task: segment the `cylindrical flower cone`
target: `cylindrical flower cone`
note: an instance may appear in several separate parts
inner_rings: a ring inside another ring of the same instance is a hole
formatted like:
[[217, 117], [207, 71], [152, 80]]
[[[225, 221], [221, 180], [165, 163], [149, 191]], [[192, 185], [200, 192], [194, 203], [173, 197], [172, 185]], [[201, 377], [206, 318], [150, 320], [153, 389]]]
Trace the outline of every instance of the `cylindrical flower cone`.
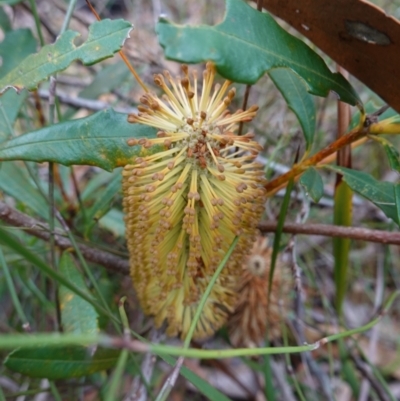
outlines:
[[272, 248], [268, 246], [266, 238], [260, 236], [254, 244], [251, 252], [244, 262], [240, 281], [239, 298], [234, 312], [229, 319], [228, 325], [230, 342], [236, 347], [256, 347], [263, 344], [267, 335], [270, 342], [282, 338], [282, 326], [285, 322], [285, 318], [291, 306], [291, 298], [290, 293], [294, 287], [294, 279], [289, 269], [278, 259], [275, 267], [270, 296], [268, 291], [269, 283], [270, 263], [272, 252]]
[[256, 114], [257, 106], [231, 114], [226, 110], [235, 94], [235, 89], [227, 90], [231, 82], [213, 85], [216, 68], [209, 62], [203, 76], [201, 91], [195, 72], [191, 78], [187, 66], [182, 67], [184, 78], [173, 79], [169, 73], [155, 75], [154, 82], [164, 90], [165, 94], [161, 100], [154, 94], [147, 93], [142, 97], [138, 115], [130, 115], [128, 121], [159, 128], [156, 139], [129, 140], [130, 145], [142, 145], [151, 155], [137, 158], [123, 170], [123, 191], [127, 241], [130, 254], [131, 275], [144, 313], [154, 316], [156, 327], [166, 323], [166, 333], [171, 336], [181, 334], [182, 338], [186, 336], [200, 299], [211, 278], [236, 236], [240, 236], [238, 244], [214, 286], [201, 315], [193, 339], [204, 339], [211, 335], [224, 324], [236, 304], [238, 283], [242, 272], [242, 262], [256, 237], [256, 228], [264, 209], [265, 194], [263, 166], [254, 161], [261, 147], [254, 140], [251, 133], [239, 137], [235, 132], [239, 122], [251, 120]]

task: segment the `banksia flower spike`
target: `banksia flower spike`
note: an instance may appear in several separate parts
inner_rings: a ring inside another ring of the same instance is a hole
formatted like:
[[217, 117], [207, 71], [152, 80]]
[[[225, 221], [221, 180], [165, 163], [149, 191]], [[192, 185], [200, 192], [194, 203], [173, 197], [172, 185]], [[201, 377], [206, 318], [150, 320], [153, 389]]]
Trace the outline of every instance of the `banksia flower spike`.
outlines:
[[168, 72], [155, 75], [154, 82], [166, 92], [162, 99], [151, 93], [142, 96], [138, 115], [130, 114], [127, 121], [159, 128], [156, 139], [128, 140], [129, 145], [141, 145], [148, 155], [137, 158], [123, 170], [124, 208], [132, 279], [144, 312], [154, 316], [157, 328], [166, 322], [168, 335], [185, 337], [201, 297], [213, 274], [236, 236], [240, 236], [238, 244], [214, 286], [197, 325], [193, 339], [201, 339], [210, 336], [225, 323], [236, 302], [238, 281], [241, 274], [242, 260], [251, 247], [256, 235], [256, 227], [264, 210], [265, 192], [262, 165], [253, 161], [262, 147], [254, 141], [251, 133], [241, 136], [234, 134], [240, 121], [251, 121], [257, 110], [256, 106], [231, 114], [227, 109], [235, 94], [235, 89], [228, 89], [230, 82], [214, 85], [215, 67], [209, 62], [204, 70], [201, 90], [195, 71], [190, 77], [188, 66], [182, 65], [183, 78], [173, 79]]
[[271, 289], [270, 299], [268, 296], [268, 291], [270, 264], [272, 249], [267, 244], [267, 239], [260, 236], [254, 244], [251, 252], [244, 262], [240, 281], [239, 298], [234, 313], [229, 319], [228, 325], [230, 342], [237, 347], [254, 347], [262, 345], [267, 335], [270, 341], [280, 339], [282, 335], [282, 326], [285, 316], [290, 309], [291, 298], [290, 293], [294, 286], [294, 280], [290, 270], [278, 260], [276, 264]]

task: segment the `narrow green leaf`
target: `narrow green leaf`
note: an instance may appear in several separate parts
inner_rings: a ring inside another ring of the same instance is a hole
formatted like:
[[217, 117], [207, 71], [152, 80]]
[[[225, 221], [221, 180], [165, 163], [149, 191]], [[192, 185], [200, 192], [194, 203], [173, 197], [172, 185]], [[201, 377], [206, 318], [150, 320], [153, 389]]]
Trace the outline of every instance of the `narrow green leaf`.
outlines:
[[18, 163], [12, 162], [5, 162], [0, 164], [0, 190], [16, 199], [25, 205], [24, 206], [29, 208], [42, 218], [47, 219], [48, 217], [48, 207], [43, 197], [40, 192], [32, 182], [25, 169], [22, 164], [18, 165]]
[[389, 141], [385, 138], [381, 136], [371, 136], [371, 138], [382, 145], [386, 153], [391, 168], [395, 171], [400, 172], [400, 155], [398, 151], [394, 145]]
[[105, 189], [101, 191], [101, 195], [98, 198], [94, 204], [89, 210], [86, 217], [90, 220], [94, 219], [98, 219], [104, 215], [110, 207], [110, 203], [114, 197], [121, 189], [121, 181], [122, 177], [119, 171], [113, 178], [107, 185]]
[[[348, 270], [350, 247], [351, 244], [349, 238], [333, 238], [334, 273], [334, 277], [336, 289], [335, 305], [338, 315], [341, 315], [342, 307], [348, 284]], [[335, 190], [334, 203], [334, 224], [341, 226], [351, 226], [352, 222], [352, 192], [348, 185], [342, 180], [337, 186]]]
[[86, 376], [100, 371], [112, 368], [116, 363], [121, 351], [111, 349], [97, 348], [93, 354], [94, 349], [89, 347], [77, 346], [52, 347], [45, 346], [34, 348], [22, 348], [12, 352], [8, 355], [4, 363], [7, 368], [14, 371], [30, 377], [41, 378], [47, 378], [50, 380], [55, 380]]
[[392, 144], [387, 141], [389, 143], [384, 144], [383, 146], [387, 156], [391, 169], [400, 173], [400, 155], [396, 148]]
[[7, 32], [3, 40], [0, 44], [0, 56], [2, 60], [2, 63], [0, 71], [0, 78], [2, 78], [13, 69], [18, 67], [22, 60], [23, 60], [36, 51], [37, 44], [35, 38], [34, 38], [30, 29], [20, 29]]
[[105, 215], [99, 220], [99, 225], [104, 228], [112, 232], [114, 236], [119, 237], [125, 237], [125, 225], [123, 220], [124, 216], [120, 210], [113, 208]]
[[165, 52], [167, 58], [182, 62], [197, 63], [210, 60], [215, 63], [220, 74], [231, 81], [249, 84], [254, 84], [265, 72], [275, 68], [287, 67], [291, 69], [302, 78], [311, 93], [320, 96], [327, 96], [330, 91], [335, 92], [342, 101], [353, 105], [362, 103], [357, 94], [341, 74], [331, 72], [320, 56], [303, 42], [291, 35], [281, 28], [269, 14], [257, 11], [241, 0], [226, 0], [226, 14], [223, 22], [215, 26], [179, 26], [171, 24], [165, 20], [161, 20], [157, 27], [159, 41]]
[[[98, 333], [98, 316], [94, 307], [86, 301], [77, 295], [68, 288], [64, 286], [60, 286], [59, 291], [59, 295], [61, 315], [61, 319], [64, 331], [69, 333], [84, 334]], [[73, 258], [69, 251], [65, 251], [62, 255], [59, 267], [60, 273], [67, 279], [74, 284], [89, 296], [91, 295], [87, 289], [83, 278], [76, 266]]]
[[307, 194], [314, 202], [318, 203], [323, 195], [324, 191], [322, 178], [318, 172], [315, 168], [311, 167], [306, 171], [303, 174], [300, 179], [300, 183], [304, 188]]
[[280, 242], [283, 230], [283, 228], [290, 202], [291, 193], [294, 185], [294, 181], [292, 178], [288, 183], [279, 214], [277, 226], [275, 233], [271, 258], [270, 270], [268, 280], [268, 298], [270, 297], [272, 286], [275, 267], [280, 247]]
[[[8, 31], [0, 45], [0, 56], [2, 63], [0, 70], [0, 78], [2, 77], [21, 62], [25, 58], [36, 51], [36, 41], [29, 29], [18, 29], [20, 30]], [[27, 91], [23, 91], [18, 94], [12, 90], [0, 96], [0, 141], [2, 141], [12, 134], [12, 128], [21, 106], [27, 97], [28, 93]], [[5, 11], [0, 8], [0, 13]]]
[[82, 290], [73, 283], [68, 280], [58, 272], [53, 269], [49, 266], [40, 258], [17, 240], [14, 235], [11, 234], [6, 230], [0, 226], [0, 243], [2, 243], [9, 247], [16, 252], [21, 255], [29, 262], [37, 267], [47, 276], [68, 288], [76, 294], [94, 306], [97, 310], [106, 315], [109, 313], [100, 305], [96, 302], [92, 296], [88, 296], [86, 292]]
[[98, 195], [97, 192], [102, 186], [106, 186], [116, 175], [121, 173], [117, 170], [111, 172], [105, 171], [99, 171], [96, 175], [92, 177], [83, 190], [81, 194], [81, 197], [84, 202], [95, 200]]
[[[182, 365], [181, 372], [182, 376], [184, 377], [197, 388], [197, 390], [211, 401], [232, 401], [219, 391], [212, 386], [210, 384], [188, 368]], [[160, 355], [160, 358], [167, 362], [171, 366], [175, 366], [176, 362], [176, 359], [170, 356], [166, 355]]]
[[15, 309], [20, 320], [22, 324], [29, 324], [27, 318], [23, 309], [16, 290], [13, 279], [11, 275], [10, 270], [6, 262], [2, 249], [0, 247], [0, 269], [2, 269], [3, 274], [2, 278], [5, 282], [9, 292]]
[[398, 224], [400, 224], [400, 220], [398, 218], [394, 194], [394, 183], [378, 181], [370, 175], [366, 173], [338, 166], [325, 166], [328, 168], [343, 175], [343, 180], [348, 184], [351, 189], [372, 202], [384, 212], [386, 216], [393, 219]]
[[3, 94], [0, 98], [0, 142], [2, 142], [13, 134], [13, 126], [17, 117], [19, 111], [22, 105], [28, 96], [28, 92], [24, 90], [19, 93], [13, 91], [9, 91]]
[[[109, 93], [114, 89], [119, 87], [126, 80], [131, 77], [131, 74], [124, 62], [118, 62], [117, 63], [106, 66], [97, 74], [91, 84], [89, 85], [79, 92], [79, 97], [87, 99], [97, 99], [101, 94]], [[76, 109], [70, 107], [63, 115], [63, 120], [68, 120], [76, 113]]]
[[399, 222], [400, 220], [400, 183], [396, 183], [395, 185], [394, 183], [394, 194], [396, 206], [397, 218]]
[[302, 128], [306, 143], [306, 150], [310, 151], [313, 144], [316, 120], [316, 113], [314, 101], [311, 95], [307, 91], [305, 86], [301, 79], [289, 69], [280, 69], [272, 69], [268, 74], [281, 93], [289, 107], [295, 114]]
[[92, 83], [82, 90], [79, 94], [80, 97], [91, 99], [94, 99], [105, 93], [108, 93], [114, 89], [119, 87], [127, 78], [131, 77], [131, 73], [125, 64], [121, 61], [111, 65], [109, 65], [104, 68], [97, 74]]
[[128, 350], [124, 349], [120, 354], [118, 360], [117, 365], [110, 381], [108, 389], [104, 398], [105, 401], [113, 401], [118, 399], [118, 394], [121, 390], [122, 384], [121, 386], [121, 381], [123, 374], [127, 361], [129, 354]]
[[[262, 372], [265, 380], [264, 393], [268, 401], [276, 401], [276, 396], [275, 387], [273, 381], [273, 376], [271, 364], [271, 356], [267, 355], [265, 355], [261, 363]], [[268, 337], [268, 333], [266, 337], [265, 344], [266, 346], [270, 346]]]
[[23, 135], [0, 144], [0, 160], [27, 160], [39, 162], [50, 161], [66, 165], [94, 165], [110, 171], [116, 167], [123, 166], [131, 161], [133, 157], [140, 153], [140, 146], [131, 147], [125, 142], [130, 138], [155, 137], [156, 130], [150, 127], [138, 124], [131, 124], [127, 122], [127, 115], [114, 112], [111, 108], [94, 114], [88, 117], [60, 123]]
[[73, 42], [79, 33], [69, 30], [62, 34], [54, 44], [44, 46], [39, 53], [28, 57], [19, 65], [0, 80], [0, 91], [5, 88], [12, 86], [18, 90], [23, 88], [32, 89], [36, 88], [39, 83], [49, 77], [49, 76], [65, 69], [74, 61], [79, 59], [86, 65], [92, 64], [112, 56], [115, 52], [119, 51], [133, 26], [128, 22], [123, 20], [107, 20], [95, 22], [89, 27], [89, 32], [88, 39], [81, 45], [77, 47]]
[[6, 33], [6, 31], [10, 31], [12, 28], [10, 21], [7, 14], [6, 13], [3, 8], [0, 8], [0, 26]]

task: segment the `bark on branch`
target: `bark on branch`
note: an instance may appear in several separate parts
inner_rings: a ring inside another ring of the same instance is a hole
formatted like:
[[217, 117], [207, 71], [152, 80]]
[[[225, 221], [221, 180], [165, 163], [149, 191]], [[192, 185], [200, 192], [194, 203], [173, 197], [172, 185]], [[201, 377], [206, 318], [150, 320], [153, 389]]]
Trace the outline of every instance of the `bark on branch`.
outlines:
[[[25, 232], [46, 241], [50, 241], [50, 230], [48, 224], [42, 222], [18, 211], [17, 211], [0, 200], [0, 220], [12, 226], [23, 228]], [[101, 265], [110, 270], [127, 275], [129, 274], [129, 261], [107, 252], [81, 244], [79, 247], [85, 259], [91, 262]], [[60, 249], [65, 249], [73, 247], [70, 241], [63, 233], [61, 229], [55, 229], [55, 243]]]
[[[327, 224], [304, 224], [286, 223], [283, 228], [283, 232], [288, 233], [295, 234], [316, 235], [334, 237], [340, 237], [379, 243], [388, 244], [400, 245], [400, 232], [392, 232], [355, 227], [336, 226]], [[268, 222], [262, 221], [258, 227], [261, 232], [274, 232], [277, 227], [277, 222]]]
[[[332, 237], [341, 237], [386, 244], [400, 245], [400, 232], [390, 232], [363, 228], [336, 226], [324, 224], [304, 224], [286, 223], [283, 228], [283, 232], [294, 234], [317, 235]], [[17, 211], [0, 200], [0, 220], [9, 225], [21, 228], [26, 232], [45, 241], [49, 241], [50, 237], [50, 230], [47, 224], [18, 211]], [[85, 259], [91, 262], [96, 263], [112, 271], [127, 275], [129, 274], [129, 261], [105, 251], [86, 245], [80, 244], [79, 247]], [[70, 240], [66, 238], [61, 229], [56, 229], [55, 236], [55, 244], [61, 249], [65, 249], [73, 247]], [[277, 227], [277, 222], [268, 222], [264, 221], [259, 224], [260, 231], [265, 232], [274, 232]]]

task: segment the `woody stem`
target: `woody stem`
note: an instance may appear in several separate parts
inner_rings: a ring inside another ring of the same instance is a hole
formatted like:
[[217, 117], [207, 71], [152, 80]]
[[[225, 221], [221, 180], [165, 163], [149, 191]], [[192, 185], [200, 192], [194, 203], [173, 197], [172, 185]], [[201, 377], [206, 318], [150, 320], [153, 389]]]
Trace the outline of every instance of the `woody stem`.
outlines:
[[293, 167], [290, 171], [268, 182], [265, 186], [267, 193], [274, 193], [277, 188], [280, 188], [286, 184], [290, 180], [295, 178], [303, 173], [308, 167], [316, 165], [328, 157], [344, 147], [368, 135], [370, 131], [370, 126], [368, 123], [364, 123], [364, 125], [360, 127], [356, 127], [347, 134], [341, 137], [314, 155], [295, 165]]

